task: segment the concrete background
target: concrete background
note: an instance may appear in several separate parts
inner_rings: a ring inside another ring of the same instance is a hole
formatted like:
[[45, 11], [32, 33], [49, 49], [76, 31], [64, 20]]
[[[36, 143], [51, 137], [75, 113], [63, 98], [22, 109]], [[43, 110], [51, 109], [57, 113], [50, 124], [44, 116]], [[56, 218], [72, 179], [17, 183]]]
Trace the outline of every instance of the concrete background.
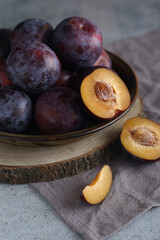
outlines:
[[[27, 18], [34, 17], [43, 18], [55, 26], [63, 19], [70, 16], [82, 16], [87, 18], [94, 22], [99, 27], [102, 32], [104, 40], [104, 48], [109, 44], [128, 37], [137, 36], [159, 27], [160, 27], [160, 0], [97, 0], [67, 0], [69, 1], [61, 0], [23, 0], [0, 0], [0, 28], [13, 28], [19, 22]], [[76, 240], [82, 238], [70, 228], [66, 224], [60, 217], [56, 211], [33, 189], [28, 185], [14, 185], [0, 184], [0, 240], [31, 240], [35, 239], [44, 240]], [[160, 208], [154, 208], [149, 211], [136, 220], [131, 224], [109, 238], [107, 240], [160, 240]]]

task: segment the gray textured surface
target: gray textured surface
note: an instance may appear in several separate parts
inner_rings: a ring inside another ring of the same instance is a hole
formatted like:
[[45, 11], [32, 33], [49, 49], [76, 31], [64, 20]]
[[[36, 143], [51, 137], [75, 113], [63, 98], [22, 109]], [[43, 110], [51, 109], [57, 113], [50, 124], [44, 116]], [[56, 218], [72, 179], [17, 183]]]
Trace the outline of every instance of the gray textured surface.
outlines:
[[[93, 0], [74, 0], [64, 1], [48, 0], [44, 1], [38, 0], [29, 0], [25, 1], [19, 0], [0, 0], [0, 17], [1, 15], [0, 27], [12, 27], [20, 21], [27, 18], [34, 17], [38, 17], [46, 19], [54, 26], [61, 20], [66, 17], [76, 15], [80, 15], [88, 18], [97, 24], [103, 33], [104, 41], [104, 47], [108, 44], [124, 38], [140, 35], [160, 26], [160, 0], [137, 0], [133, 1], [123, 0], [101, 0], [97, 1]], [[28, 185], [11, 186], [13, 185], [0, 184], [0, 240], [25, 240], [32, 239], [46, 240], [81, 239], [81, 237], [71, 230], [59, 216], [53, 208], [36, 192]], [[154, 208], [143, 215], [131, 224], [108, 239], [109, 240], [160, 240], [160, 208]]]

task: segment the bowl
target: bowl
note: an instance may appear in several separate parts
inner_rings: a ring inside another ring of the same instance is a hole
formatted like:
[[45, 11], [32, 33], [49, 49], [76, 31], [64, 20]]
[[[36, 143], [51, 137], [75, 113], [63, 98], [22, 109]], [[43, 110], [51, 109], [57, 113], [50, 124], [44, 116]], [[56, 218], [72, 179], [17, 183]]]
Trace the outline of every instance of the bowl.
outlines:
[[112, 124], [116, 124], [116, 122], [126, 114], [133, 106], [135, 102], [138, 92], [138, 81], [134, 72], [130, 66], [121, 58], [113, 53], [106, 51], [109, 55], [111, 59], [112, 63], [112, 67], [118, 74], [123, 80], [128, 88], [129, 91], [131, 96], [131, 103], [129, 107], [123, 112], [121, 114], [110, 120], [104, 121], [93, 120], [89, 121], [88, 125], [83, 129], [66, 133], [53, 135], [49, 135], [35, 134], [34, 131], [28, 134], [14, 134], [0, 131], [0, 141], [11, 144], [27, 146], [52, 145], [58, 145], [70, 143], [70, 142], [78, 140], [87, 136], [90, 134], [94, 133], [94, 132], [102, 130], [104, 128], [106, 128]]

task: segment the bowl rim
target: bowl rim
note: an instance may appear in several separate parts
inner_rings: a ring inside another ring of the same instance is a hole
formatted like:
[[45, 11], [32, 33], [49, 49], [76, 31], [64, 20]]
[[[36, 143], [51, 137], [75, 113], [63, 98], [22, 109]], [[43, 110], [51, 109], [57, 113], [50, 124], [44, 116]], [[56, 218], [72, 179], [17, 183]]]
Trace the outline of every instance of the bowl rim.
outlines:
[[107, 127], [116, 122], [121, 118], [131, 109], [135, 102], [138, 95], [139, 85], [138, 80], [134, 71], [130, 65], [124, 60], [116, 54], [104, 49], [108, 54], [113, 56], [117, 58], [119, 61], [123, 62], [123, 64], [127, 66], [132, 73], [134, 77], [135, 81], [136, 88], [135, 89], [135, 93], [132, 100], [130, 105], [126, 110], [122, 112], [114, 118], [106, 121], [105, 120], [102, 122], [92, 126], [84, 128], [79, 130], [66, 133], [49, 135], [39, 134], [20, 134], [10, 133], [2, 131], [0, 131], [0, 139], [9, 139], [9, 141], [34, 141], [38, 142], [51, 141], [57, 141], [70, 139], [80, 137], [85, 136], [103, 129], [103, 128]]

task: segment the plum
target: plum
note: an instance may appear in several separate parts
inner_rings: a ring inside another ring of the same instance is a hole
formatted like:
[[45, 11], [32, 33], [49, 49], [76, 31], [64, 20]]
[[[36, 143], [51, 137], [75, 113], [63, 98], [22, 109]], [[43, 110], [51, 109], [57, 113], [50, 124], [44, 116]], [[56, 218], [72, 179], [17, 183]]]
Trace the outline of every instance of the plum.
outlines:
[[72, 71], [71, 71], [68, 69], [61, 68], [60, 76], [59, 77], [54, 86], [55, 87], [69, 87], [70, 89], [71, 85], [72, 87], [73, 81]]
[[10, 37], [12, 30], [10, 29], [0, 29], [0, 61], [5, 60], [7, 59], [5, 58], [7, 58], [10, 51]]
[[[99, 65], [100, 66], [92, 66], [87, 68], [83, 68], [79, 70], [74, 70], [72, 73], [72, 88], [78, 92], [80, 91], [80, 87], [82, 82], [84, 78], [88, 76], [90, 74], [97, 69], [101, 68], [105, 68], [108, 69], [107, 67]], [[112, 68], [108, 68], [117, 75], [118, 75]]]
[[11, 48], [13, 48], [17, 46], [18, 44], [27, 40], [34, 40], [34, 39], [44, 43], [49, 44], [49, 41], [51, 37], [51, 35], [53, 31], [53, 27], [46, 21], [42, 19], [36, 18], [30, 18], [32, 19], [27, 19], [17, 24], [13, 30], [11, 36]]
[[110, 57], [106, 51], [104, 50], [102, 50], [101, 54], [94, 64], [92, 65], [95, 66], [103, 66], [111, 69], [112, 67], [112, 62]]
[[125, 149], [134, 159], [150, 163], [155, 161], [160, 160], [160, 125], [157, 123], [149, 119], [140, 117], [133, 117], [135, 118], [128, 119], [125, 123], [122, 130], [120, 137], [120, 139], [123, 149]]
[[22, 133], [26, 130], [30, 123], [32, 114], [32, 103], [30, 97], [24, 92], [19, 90], [12, 86], [8, 86], [10, 87], [6, 87], [0, 88], [0, 110], [1, 108], [0, 115], [0, 131], [3, 131], [13, 133]]
[[10, 86], [11, 84], [11, 83], [8, 77], [6, 70], [6, 63], [7, 62], [3, 61], [1, 62], [0, 63], [0, 88], [6, 86]]
[[38, 99], [36, 103], [35, 110], [35, 120], [38, 127], [44, 134], [55, 134], [64, 133], [79, 129], [83, 126], [85, 122], [84, 113], [82, 108], [81, 101], [79, 97], [76, 93], [76, 92], [71, 89], [64, 87], [55, 87], [51, 89], [42, 94]]
[[46, 45], [36, 40], [26, 41], [18, 45], [12, 50], [7, 59], [6, 65], [9, 78], [13, 84], [25, 91], [29, 93], [34, 94], [40, 93], [50, 88], [55, 84], [58, 79], [60, 75], [60, 71], [61, 65], [59, 60], [55, 53]]
[[111, 70], [106, 68], [99, 68], [95, 70], [85, 78], [82, 82], [80, 90], [81, 96], [84, 103], [86, 107], [92, 114], [98, 118], [103, 119], [111, 119], [118, 115], [120, 113], [126, 110], [130, 105], [131, 101], [131, 97], [129, 91], [127, 87], [121, 78], [115, 73]]
[[57, 25], [54, 31], [53, 31], [51, 43], [53, 49], [60, 59], [64, 65], [70, 68], [76, 68], [87, 67], [91, 66], [97, 60], [101, 53], [102, 49], [103, 42], [102, 35], [98, 27], [85, 18], [79, 17], [71, 17], [66, 19], [65, 19]]
[[75, 70], [72, 72], [72, 76], [73, 80], [72, 88], [79, 93], [80, 92], [80, 88], [81, 84], [85, 77], [86, 77], [90, 74], [95, 70], [99, 68], [103, 68], [100, 66], [90, 66], [92, 67], [83, 68], [79, 70]]

